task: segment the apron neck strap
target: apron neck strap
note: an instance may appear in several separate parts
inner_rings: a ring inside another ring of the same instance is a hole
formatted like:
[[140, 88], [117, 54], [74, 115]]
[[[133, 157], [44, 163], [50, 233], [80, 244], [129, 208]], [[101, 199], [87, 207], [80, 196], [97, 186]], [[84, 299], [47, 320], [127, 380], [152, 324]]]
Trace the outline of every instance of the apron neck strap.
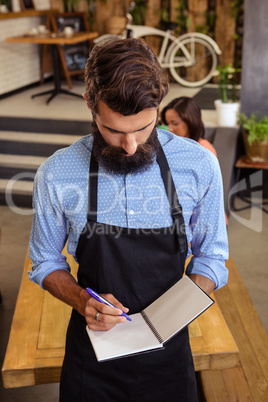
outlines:
[[178, 215], [182, 214], [182, 208], [179, 202], [173, 179], [170, 170], [166, 157], [162, 148], [160, 144], [160, 147], [157, 156], [157, 161], [159, 165], [162, 179], [164, 184], [170, 207], [171, 214], [174, 220], [176, 219]]
[[179, 237], [179, 241], [180, 251], [183, 252], [187, 249], [187, 239], [185, 231], [185, 225], [181, 203], [180, 205], [175, 185], [171, 173], [170, 168], [161, 144], [160, 145], [159, 150], [157, 156], [157, 161], [159, 165], [162, 179], [164, 184], [169, 203], [170, 207], [170, 211]]
[[87, 217], [87, 221], [97, 221], [97, 202], [98, 180], [98, 164], [96, 159], [94, 155], [94, 144], [93, 142], [93, 147], [92, 149], [90, 162], [89, 171], [88, 195], [88, 202]]
[[[179, 240], [180, 248], [181, 252], [185, 251], [187, 244], [187, 240], [185, 234], [185, 225], [181, 205], [180, 205], [176, 190], [170, 170], [165, 154], [160, 143], [159, 144], [159, 148], [157, 156], [157, 162], [159, 165], [160, 171], [170, 206], [170, 211], [179, 236]], [[94, 155], [94, 142], [93, 147], [91, 155], [89, 174], [88, 199], [88, 203], [87, 220], [97, 222], [97, 203], [98, 181], [98, 164]]]

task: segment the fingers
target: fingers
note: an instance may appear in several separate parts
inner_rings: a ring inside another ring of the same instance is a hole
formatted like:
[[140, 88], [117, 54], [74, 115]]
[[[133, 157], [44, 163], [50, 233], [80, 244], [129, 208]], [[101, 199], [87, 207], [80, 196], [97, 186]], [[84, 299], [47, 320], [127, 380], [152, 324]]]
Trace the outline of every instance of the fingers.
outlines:
[[104, 297], [111, 303], [121, 310], [120, 314], [122, 314], [122, 312], [123, 310], [126, 314], [129, 310], [129, 309], [123, 306], [122, 303], [121, 303], [111, 294], [107, 294], [105, 295], [101, 295]]
[[[99, 302], [92, 297], [88, 300], [85, 311], [85, 318], [89, 329], [96, 330], [101, 330], [105, 331], [109, 330], [119, 323], [123, 323], [127, 320], [123, 315], [121, 317], [122, 311], [126, 312], [130, 309], [124, 307], [116, 298], [110, 294], [101, 295], [118, 308], [115, 308]], [[97, 317], [98, 319], [96, 321], [96, 314], [99, 313]]]

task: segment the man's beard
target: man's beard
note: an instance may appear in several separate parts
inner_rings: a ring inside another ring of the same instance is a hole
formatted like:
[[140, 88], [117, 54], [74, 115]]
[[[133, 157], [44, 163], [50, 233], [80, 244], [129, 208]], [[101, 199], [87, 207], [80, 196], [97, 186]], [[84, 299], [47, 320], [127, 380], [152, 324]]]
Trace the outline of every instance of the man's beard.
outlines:
[[135, 154], [128, 156], [127, 155], [123, 148], [109, 145], [103, 138], [95, 122], [92, 123], [92, 134], [94, 139], [93, 152], [98, 163], [108, 171], [114, 174], [140, 173], [145, 171], [151, 166], [158, 151], [160, 145], [158, 140], [156, 126], [152, 131], [146, 142], [144, 144], [138, 145]]

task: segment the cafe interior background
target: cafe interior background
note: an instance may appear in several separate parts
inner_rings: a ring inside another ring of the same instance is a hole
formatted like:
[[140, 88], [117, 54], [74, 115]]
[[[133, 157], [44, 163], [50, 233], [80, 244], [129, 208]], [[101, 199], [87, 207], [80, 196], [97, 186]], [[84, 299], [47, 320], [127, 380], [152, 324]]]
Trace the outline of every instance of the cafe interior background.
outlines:
[[[80, 137], [89, 133], [91, 116], [83, 100], [60, 93], [47, 104], [48, 95], [32, 98], [36, 93], [53, 90], [53, 69], [50, 46], [25, 43], [9, 43], [5, 39], [24, 35], [44, 24], [47, 29], [53, 29], [48, 17], [57, 12], [84, 12], [89, 30], [99, 35], [121, 31], [125, 21], [124, 17], [130, 1], [116, 0], [77, 0], [65, 2], [58, 0], [0, 0], [0, 213], [0, 364], [2, 368], [6, 352], [30, 235], [32, 215], [31, 204], [32, 182], [35, 171], [42, 162], [57, 149], [67, 146]], [[250, 299], [254, 313], [248, 313], [248, 326], [242, 323], [249, 336], [252, 325], [250, 319], [254, 314], [258, 315], [260, 331], [255, 333], [255, 342], [267, 346], [268, 315], [267, 310], [267, 236], [268, 230], [267, 207], [267, 161], [260, 164], [236, 167], [236, 163], [245, 152], [242, 140], [242, 130], [238, 123], [231, 127], [220, 126], [218, 122], [214, 102], [219, 96], [217, 76], [199, 88], [182, 87], [170, 77], [170, 91], [162, 106], [177, 96], [192, 96], [199, 104], [209, 140], [216, 146], [223, 177], [225, 194], [225, 204], [228, 215], [228, 235], [231, 255]], [[240, 111], [248, 115], [259, 112], [264, 116], [268, 116], [268, 54], [267, 50], [268, 36], [267, 20], [268, 4], [266, 0], [258, 0], [258, 8], [253, 0], [158, 0], [138, 1], [137, 23], [164, 29], [170, 21], [177, 21], [176, 36], [188, 32], [201, 32], [213, 37], [223, 53], [219, 56], [219, 63], [222, 67], [230, 64], [241, 70], [236, 81], [240, 104]], [[267, 389], [268, 377], [267, 360], [258, 357], [260, 353], [252, 347], [245, 352], [240, 348], [243, 373], [248, 388], [233, 384], [229, 376], [225, 374], [225, 391], [216, 401], [244, 401], [244, 395], [257, 402], [268, 399]], [[58, 383], [4, 389], [2, 378], [0, 384], [0, 401], [57, 401]], [[61, 63], [60, 76], [62, 88], [80, 94], [84, 91], [83, 73], [67, 77]], [[231, 332], [239, 346], [240, 333], [230, 327]], [[209, 390], [205, 389], [199, 400], [209, 400]], [[242, 388], [248, 393], [242, 394]]]

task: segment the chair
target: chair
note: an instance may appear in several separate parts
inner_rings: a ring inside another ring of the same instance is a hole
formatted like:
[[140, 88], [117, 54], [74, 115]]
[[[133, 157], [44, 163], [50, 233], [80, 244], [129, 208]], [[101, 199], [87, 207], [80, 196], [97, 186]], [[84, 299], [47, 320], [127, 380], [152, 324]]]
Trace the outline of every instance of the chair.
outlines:
[[229, 215], [229, 204], [228, 200], [229, 196], [229, 192], [235, 181], [234, 169], [238, 151], [239, 146], [238, 142], [239, 132], [239, 128], [235, 127], [217, 127], [213, 128], [207, 127], [205, 130], [205, 138], [212, 143], [217, 153], [218, 158], [222, 174], [224, 194], [224, 204], [227, 215]]

